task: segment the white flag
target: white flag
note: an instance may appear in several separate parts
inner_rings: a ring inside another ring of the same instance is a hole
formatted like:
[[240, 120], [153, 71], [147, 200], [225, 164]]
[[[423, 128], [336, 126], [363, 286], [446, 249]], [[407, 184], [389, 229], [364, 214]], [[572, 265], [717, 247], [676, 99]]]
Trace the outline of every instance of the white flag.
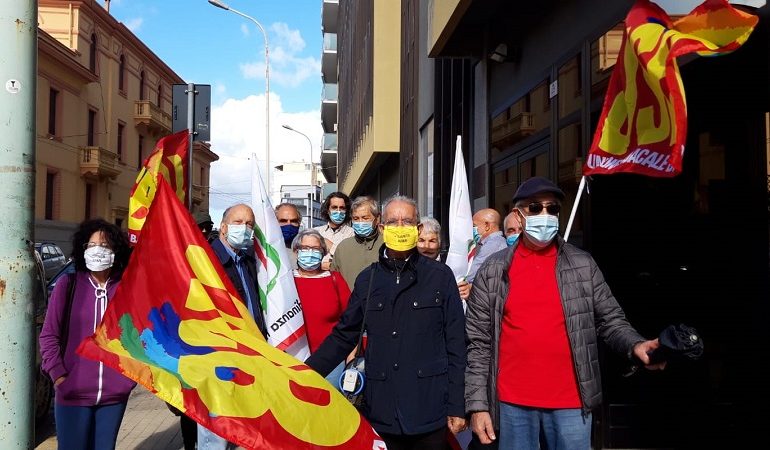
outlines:
[[260, 300], [264, 314], [268, 337], [268, 343], [302, 361], [310, 355], [303, 314], [283, 237], [258, 167], [256, 155], [252, 155], [253, 164], [252, 177], [252, 206], [255, 216], [255, 247], [257, 263], [257, 274]]
[[462, 151], [461, 136], [457, 136], [456, 150], [449, 208], [449, 246], [446, 263], [452, 270], [458, 282], [465, 280], [468, 274], [475, 249], [475, 243], [473, 239], [473, 228], [471, 206], [466, 171]]

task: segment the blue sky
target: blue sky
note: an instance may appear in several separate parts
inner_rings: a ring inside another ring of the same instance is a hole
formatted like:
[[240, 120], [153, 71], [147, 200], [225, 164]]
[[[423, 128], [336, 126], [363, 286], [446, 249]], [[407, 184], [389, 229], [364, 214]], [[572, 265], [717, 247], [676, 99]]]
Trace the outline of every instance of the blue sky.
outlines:
[[[225, 208], [237, 202], [250, 202], [252, 154], [256, 154], [262, 176], [265, 180], [268, 166], [274, 167], [282, 163], [311, 160], [308, 142], [303, 136], [281, 128], [285, 123], [307, 135], [311, 141], [314, 162], [319, 163], [323, 131], [320, 122], [321, 86], [320, 63], [322, 50], [321, 19], [322, 0], [230, 0], [226, 2], [229, 6], [253, 17], [265, 27], [270, 43], [270, 164], [267, 163], [265, 115], [264, 44], [262, 35], [254, 23], [231, 12], [214, 7], [205, 0], [111, 0], [110, 13], [129, 28], [152, 50], [186, 81], [212, 85], [211, 148], [220, 158], [212, 164], [209, 190], [211, 215], [216, 222]], [[282, 174], [272, 171], [272, 194], [276, 200], [280, 187]]]
[[[216, 8], [204, 0], [112, 0], [110, 12], [128, 27], [186, 81], [213, 85], [213, 103], [220, 104], [227, 98], [243, 98], [250, 94], [261, 94], [264, 90], [264, 42], [261, 34], [253, 23], [233, 13]], [[228, 0], [229, 6], [254, 17], [267, 29], [271, 50], [271, 91], [279, 94], [285, 111], [305, 111], [318, 108], [321, 90], [320, 63], [322, 40], [320, 28], [321, 0]]]

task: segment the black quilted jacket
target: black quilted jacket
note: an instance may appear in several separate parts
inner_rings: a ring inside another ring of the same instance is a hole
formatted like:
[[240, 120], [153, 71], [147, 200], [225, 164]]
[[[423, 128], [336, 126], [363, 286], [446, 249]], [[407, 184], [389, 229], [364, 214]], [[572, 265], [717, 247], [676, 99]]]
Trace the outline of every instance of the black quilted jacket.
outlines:
[[[645, 340], [627, 321], [623, 311], [612, 294], [593, 258], [586, 252], [566, 243], [559, 236], [556, 274], [581, 398], [584, 411], [590, 411], [601, 404], [601, 383], [598, 357], [597, 336], [601, 337], [613, 350], [625, 354], [630, 358], [634, 345]], [[516, 245], [491, 255], [477, 274], [470, 297], [467, 302], [466, 331], [468, 342], [468, 362], [465, 379], [465, 394], [466, 412], [490, 411], [496, 430], [499, 427], [499, 407], [497, 397], [497, 381], [500, 333], [504, 306], [509, 290], [508, 273]]]

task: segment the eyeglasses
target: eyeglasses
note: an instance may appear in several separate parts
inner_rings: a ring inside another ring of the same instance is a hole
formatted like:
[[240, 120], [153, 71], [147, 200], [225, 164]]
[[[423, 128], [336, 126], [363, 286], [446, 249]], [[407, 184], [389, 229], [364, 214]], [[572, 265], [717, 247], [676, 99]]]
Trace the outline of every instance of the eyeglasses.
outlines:
[[535, 215], [539, 214], [543, 211], [544, 207], [549, 215], [556, 215], [560, 212], [561, 206], [560, 204], [552, 203], [545, 204], [541, 202], [533, 202], [526, 206], [529, 213]]
[[407, 227], [416, 226], [419, 224], [415, 221], [410, 219], [403, 219], [399, 220], [389, 220], [383, 223], [384, 226], [403, 226]]
[[300, 251], [318, 251], [322, 253], [323, 253], [323, 249], [320, 247], [305, 246], [302, 246], [298, 247], [299, 252]]
[[89, 248], [98, 247], [109, 249], [111, 249], [110, 244], [107, 242], [99, 243], [93, 242], [89, 242], [82, 245], [84, 250]]

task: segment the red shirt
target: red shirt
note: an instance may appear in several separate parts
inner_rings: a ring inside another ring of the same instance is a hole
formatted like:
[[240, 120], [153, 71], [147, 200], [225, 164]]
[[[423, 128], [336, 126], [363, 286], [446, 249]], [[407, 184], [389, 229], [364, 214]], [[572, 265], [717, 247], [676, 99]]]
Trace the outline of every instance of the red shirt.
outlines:
[[315, 351], [329, 334], [348, 305], [350, 291], [347, 284], [339, 273], [331, 271], [331, 276], [312, 278], [295, 277], [295, 282], [302, 308], [307, 334], [307, 338], [311, 353]]
[[554, 244], [541, 251], [533, 251], [522, 244], [516, 248], [509, 272], [510, 287], [504, 308], [499, 351], [498, 393], [500, 401], [525, 406], [544, 408], [578, 408], [582, 406], [579, 394], [574, 367], [556, 275], [557, 248]]

